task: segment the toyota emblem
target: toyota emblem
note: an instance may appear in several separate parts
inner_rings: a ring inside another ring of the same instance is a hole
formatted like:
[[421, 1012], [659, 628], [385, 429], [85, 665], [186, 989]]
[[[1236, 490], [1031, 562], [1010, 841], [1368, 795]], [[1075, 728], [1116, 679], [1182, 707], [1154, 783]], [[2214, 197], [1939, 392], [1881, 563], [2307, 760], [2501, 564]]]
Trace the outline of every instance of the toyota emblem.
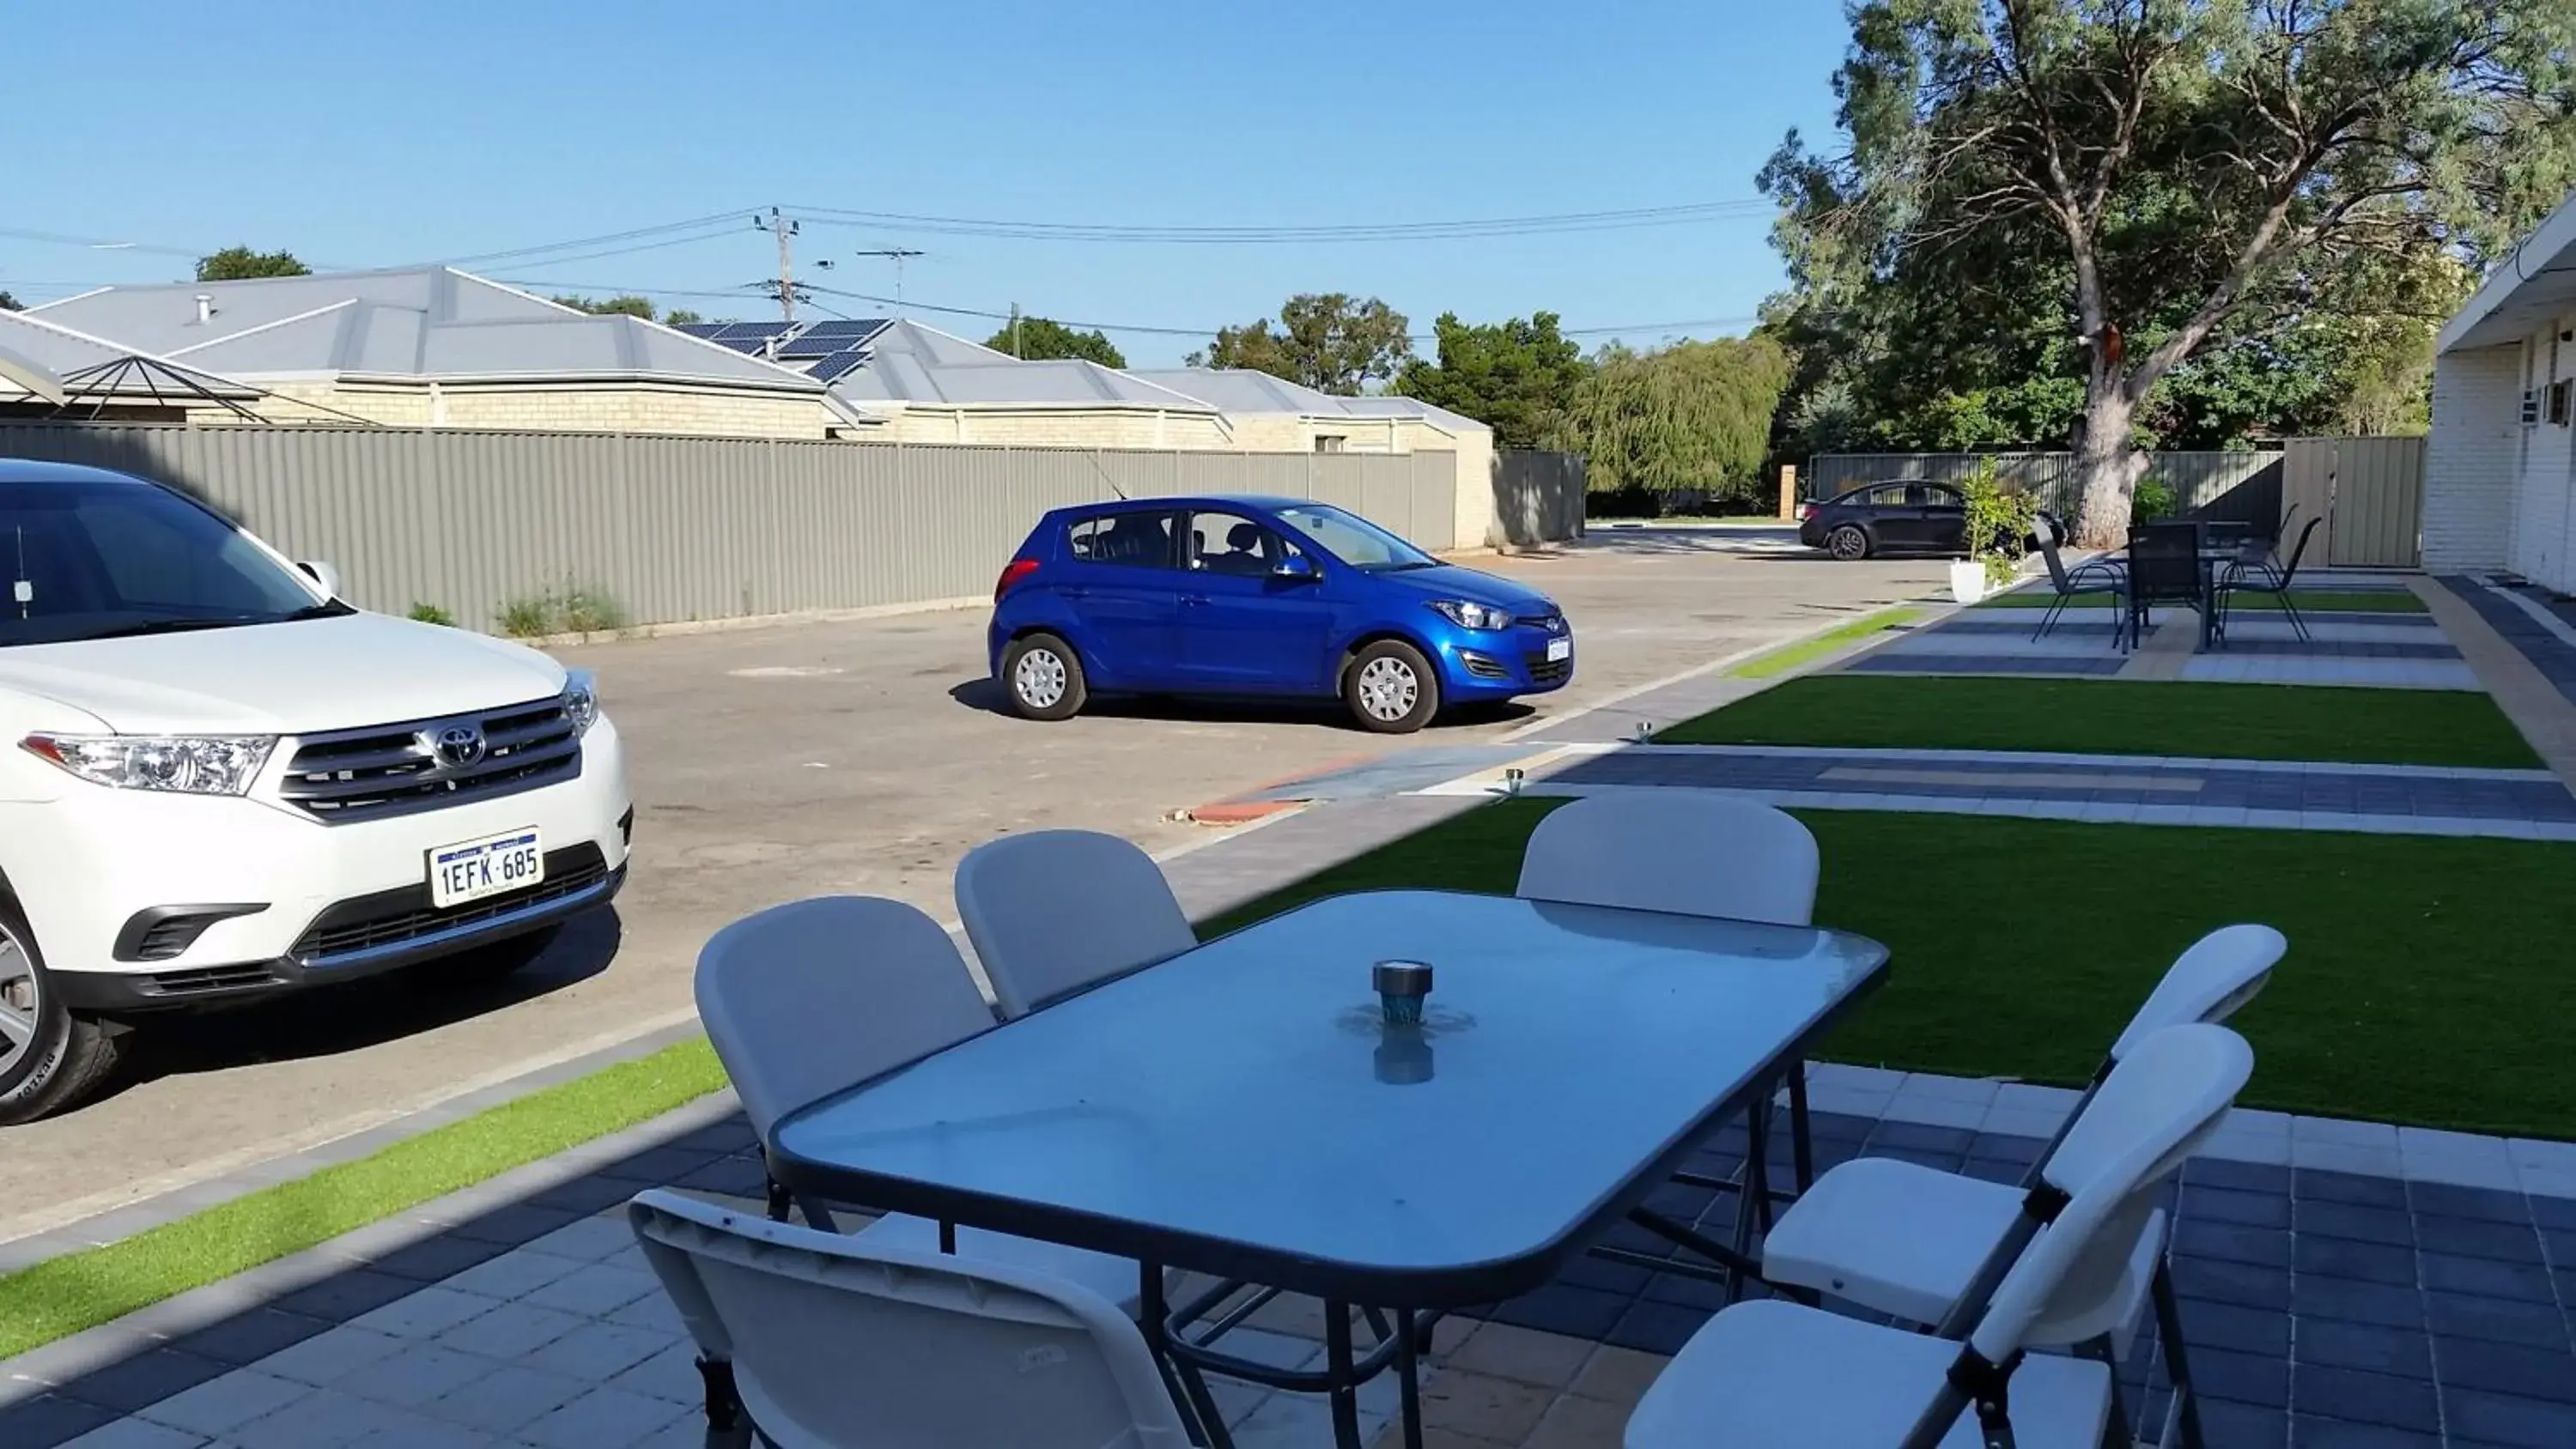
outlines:
[[450, 769], [463, 769], [479, 763], [487, 752], [487, 743], [480, 725], [461, 724], [446, 727], [438, 731], [432, 742], [433, 752], [439, 764]]

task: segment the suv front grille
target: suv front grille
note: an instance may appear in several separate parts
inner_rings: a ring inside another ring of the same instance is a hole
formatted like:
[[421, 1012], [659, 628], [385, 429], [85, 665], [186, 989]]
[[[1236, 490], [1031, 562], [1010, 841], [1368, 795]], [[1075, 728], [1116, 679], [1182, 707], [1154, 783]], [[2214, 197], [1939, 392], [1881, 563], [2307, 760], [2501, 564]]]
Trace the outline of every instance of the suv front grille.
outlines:
[[1531, 653], [1524, 656], [1525, 667], [1533, 683], [1544, 684], [1559, 682], [1568, 677], [1572, 670], [1572, 659], [1550, 661], [1544, 653]]
[[[487, 712], [302, 737], [280, 787], [283, 799], [322, 820], [337, 823], [402, 814], [534, 789], [580, 775], [581, 741], [560, 700], [551, 698]], [[479, 751], [440, 751], [441, 736], [461, 731], [481, 741]]]
[[1522, 615], [1515, 618], [1514, 623], [1521, 626], [1539, 628], [1551, 634], [1562, 634], [1566, 632], [1565, 620], [1561, 613], [1550, 612], [1536, 614]]
[[610, 873], [598, 845], [587, 842], [545, 853], [546, 878], [536, 886], [442, 910], [434, 909], [426, 883], [345, 900], [326, 909], [293, 945], [290, 955], [301, 964], [329, 966], [331, 958], [493, 921], [597, 886]]

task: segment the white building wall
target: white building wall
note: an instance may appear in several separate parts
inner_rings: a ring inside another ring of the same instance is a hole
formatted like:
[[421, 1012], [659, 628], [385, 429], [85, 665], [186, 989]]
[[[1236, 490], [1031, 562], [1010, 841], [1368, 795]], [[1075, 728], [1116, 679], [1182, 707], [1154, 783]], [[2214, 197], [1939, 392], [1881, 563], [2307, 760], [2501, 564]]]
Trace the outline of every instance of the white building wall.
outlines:
[[2437, 359], [2433, 379], [2431, 428], [2426, 450], [2422, 547], [2423, 567], [2435, 574], [2497, 571], [2509, 567], [2522, 443], [2519, 419], [2523, 358], [2519, 346], [2447, 353]]

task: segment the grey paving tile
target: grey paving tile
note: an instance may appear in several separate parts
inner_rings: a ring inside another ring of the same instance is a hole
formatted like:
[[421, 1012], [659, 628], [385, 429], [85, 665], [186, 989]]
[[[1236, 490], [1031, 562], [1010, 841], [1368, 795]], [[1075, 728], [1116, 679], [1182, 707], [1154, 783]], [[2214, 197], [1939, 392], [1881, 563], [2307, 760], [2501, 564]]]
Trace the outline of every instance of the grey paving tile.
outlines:
[[531, 1240], [526, 1246], [532, 1250], [587, 1262], [602, 1259], [635, 1242], [632, 1230], [622, 1217], [587, 1216]]
[[2287, 1313], [2198, 1300], [2181, 1300], [2179, 1307], [2186, 1344], [2195, 1350], [2201, 1346], [2286, 1358], [2292, 1347], [2291, 1318]]
[[2421, 1330], [2426, 1318], [2422, 1293], [2413, 1287], [2301, 1275], [2289, 1295], [2289, 1306], [2303, 1323], [2312, 1318]]
[[450, 1231], [456, 1234], [512, 1247], [520, 1246], [586, 1216], [576, 1212], [541, 1207], [512, 1201], [456, 1224]]
[[50, 1449], [118, 1420], [116, 1411], [50, 1394], [40, 1394], [0, 1408], [0, 1441], [16, 1449]]
[[1499, 1306], [1488, 1316], [1494, 1321], [1599, 1341], [1616, 1326], [1634, 1300], [1625, 1295], [1568, 1287], [1557, 1283]]
[[363, 1328], [345, 1325], [327, 1331], [258, 1361], [255, 1366], [262, 1372], [318, 1386], [331, 1384], [355, 1371], [394, 1356], [410, 1346], [410, 1340]]
[[2186, 1186], [2203, 1185], [2259, 1193], [2283, 1193], [2291, 1190], [2292, 1174], [2288, 1167], [2195, 1156], [2183, 1169], [2182, 1180]]
[[2301, 1168], [2293, 1174], [2293, 1193], [2296, 1198], [2369, 1207], [2404, 1209], [2408, 1207], [2406, 1187], [2402, 1180], [2315, 1169]]
[[2419, 1379], [2301, 1363], [2294, 1371], [2293, 1391], [2300, 1413], [2361, 1423], [2381, 1424], [2423, 1433], [2437, 1433], [2442, 1425], [2433, 1384]]
[[595, 1449], [599, 1446], [628, 1444], [654, 1433], [678, 1419], [684, 1411], [669, 1402], [601, 1387], [519, 1430], [519, 1438], [542, 1449]]
[[2274, 1408], [2286, 1408], [2289, 1398], [2289, 1364], [2281, 1357], [2194, 1346], [2189, 1356], [2193, 1381], [2207, 1397]]
[[617, 1324], [651, 1329], [675, 1336], [686, 1333], [686, 1326], [677, 1309], [663, 1293], [653, 1292], [609, 1314], [606, 1321]]
[[229, 1373], [235, 1366], [221, 1361], [172, 1349], [149, 1349], [57, 1386], [57, 1392], [99, 1406], [127, 1413]]
[[2182, 1222], [2217, 1222], [2257, 1228], [2287, 1229], [2291, 1226], [2292, 1199], [2286, 1194], [2245, 1191], [2187, 1183], [2180, 1194], [2180, 1217]]
[[2432, 1353], [2443, 1383], [2507, 1394], [2576, 1403], [2576, 1352], [2483, 1340], [2436, 1336], [2432, 1341]]
[[2457, 1256], [2427, 1251], [2420, 1256], [2421, 1281], [2426, 1288], [2441, 1291], [2548, 1303], [2557, 1301], [2556, 1287], [2548, 1271], [2536, 1264]]
[[2519, 1224], [2418, 1214], [2415, 1220], [2415, 1242], [2428, 1253], [2442, 1253], [2540, 1265], [2544, 1261], [2538, 1231], [2526, 1223]]
[[1711, 1316], [1711, 1308], [1641, 1300], [1631, 1307], [1605, 1337], [1603, 1341], [1619, 1347], [1663, 1355], [1676, 1354]]
[[515, 1365], [504, 1365], [498, 1372], [421, 1406], [420, 1412], [427, 1417], [474, 1427], [497, 1435], [506, 1434], [570, 1403], [597, 1385], [592, 1382]]
[[447, 1287], [506, 1301], [521, 1297], [582, 1268], [581, 1261], [523, 1248], [503, 1252], [446, 1280]]
[[2398, 1245], [2411, 1245], [2415, 1240], [2415, 1221], [2404, 1211], [2313, 1200], [2300, 1200], [2294, 1210], [2295, 1229], [2298, 1233]]
[[2288, 1442], [2288, 1414], [2279, 1408], [2213, 1399], [2202, 1403], [2200, 1410], [2210, 1449], [2282, 1449]]
[[2361, 1424], [2294, 1414], [2291, 1425], [2291, 1449], [2444, 1449], [2444, 1441], [2440, 1435], [2375, 1424]]
[[428, 1339], [497, 1307], [497, 1299], [432, 1284], [350, 1320], [353, 1325], [393, 1336], [414, 1339]]
[[409, 1279], [361, 1268], [351, 1268], [274, 1299], [271, 1306], [282, 1311], [333, 1322], [348, 1321], [416, 1291], [421, 1285]]
[[65, 1449], [197, 1449], [208, 1442], [203, 1436], [159, 1425], [147, 1420], [128, 1417], [100, 1427], [66, 1442]]
[[2360, 1370], [2430, 1380], [2434, 1370], [2430, 1340], [2419, 1325], [2401, 1328], [2310, 1317], [2297, 1320], [2294, 1355], [2299, 1363]]
[[[355, 1442], [351, 1449], [511, 1449], [505, 1441], [468, 1427], [422, 1417], [389, 1425], [373, 1432]], [[700, 1442], [686, 1449], [705, 1449], [702, 1428]]]
[[503, 1251], [499, 1244], [449, 1233], [442, 1233], [371, 1258], [370, 1264], [375, 1270], [425, 1283], [443, 1282]]
[[672, 1336], [647, 1329], [594, 1322], [583, 1324], [524, 1357], [524, 1363], [530, 1367], [570, 1375], [592, 1383], [604, 1381], [658, 1353], [673, 1341]]
[[237, 1365], [248, 1364], [326, 1330], [330, 1325], [323, 1321], [264, 1307], [235, 1314], [211, 1325], [173, 1338], [170, 1347]]
[[610, 1387], [684, 1405], [697, 1405], [704, 1401], [704, 1381], [696, 1363], [698, 1351], [693, 1343], [684, 1341], [675, 1343], [609, 1380]]
[[434, 1340], [440, 1347], [506, 1361], [517, 1361], [586, 1324], [589, 1320], [563, 1311], [541, 1308], [523, 1301], [505, 1304], [443, 1333]]
[[2326, 1277], [2411, 1286], [2419, 1281], [2416, 1252], [2409, 1247], [2301, 1234], [2295, 1241], [2294, 1258], [2298, 1272]]
[[140, 1416], [164, 1425], [207, 1435], [223, 1435], [256, 1419], [268, 1416], [314, 1391], [310, 1386], [247, 1369], [240, 1369], [141, 1409]]
[[2174, 1227], [2173, 1251], [2178, 1255], [2286, 1268], [2292, 1263], [2292, 1238], [2285, 1229], [2250, 1227], [2224, 1222], [2194, 1220], [2187, 1216]]
[[412, 1423], [411, 1416], [394, 1406], [328, 1389], [317, 1389], [272, 1414], [230, 1431], [225, 1438], [242, 1449], [340, 1449], [379, 1432]]
[[2446, 1424], [2455, 1442], [2472, 1441], [2521, 1449], [2562, 1449], [2576, 1442], [2576, 1406], [2447, 1385], [2441, 1394]]
[[362, 1367], [338, 1379], [333, 1387], [342, 1392], [376, 1402], [415, 1408], [493, 1374], [500, 1366], [496, 1361], [430, 1343], [414, 1343], [397, 1354]]
[[2552, 1350], [2565, 1349], [2570, 1343], [2567, 1317], [2554, 1305], [2429, 1291], [2423, 1295], [2426, 1319], [2436, 1336], [2451, 1336], [2522, 1344]]
[[533, 1306], [551, 1308], [592, 1317], [603, 1316], [658, 1289], [658, 1279], [649, 1272], [603, 1262], [586, 1265], [527, 1294], [523, 1301]]
[[2291, 1273], [2275, 1268], [2210, 1259], [2179, 1258], [2173, 1261], [2172, 1274], [2178, 1296], [2241, 1306], [2274, 1309], [2291, 1308], [2294, 1294]]

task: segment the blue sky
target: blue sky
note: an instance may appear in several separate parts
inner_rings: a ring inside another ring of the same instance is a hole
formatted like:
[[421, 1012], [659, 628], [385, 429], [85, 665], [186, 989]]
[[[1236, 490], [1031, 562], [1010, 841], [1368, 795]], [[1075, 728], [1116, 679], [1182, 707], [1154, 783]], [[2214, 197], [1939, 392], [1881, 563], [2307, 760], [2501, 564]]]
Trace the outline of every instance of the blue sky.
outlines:
[[[194, 251], [235, 243], [288, 248], [315, 265], [372, 266], [499, 252], [769, 205], [1056, 222], [1205, 226], [1435, 221], [1754, 199], [1753, 175], [1787, 129], [1830, 130], [1830, 74], [1846, 43], [1840, 6], [1824, 0], [1616, 3], [1118, 3], [754, 4], [605, 3], [271, 4], [189, 14], [131, 0], [13, 10], [8, 162], [0, 186], [0, 228], [137, 243], [114, 251], [0, 235], [0, 284], [31, 303], [88, 284], [183, 278]], [[884, 296], [894, 289], [889, 263], [852, 256], [865, 247], [919, 247], [904, 276], [908, 301], [1197, 329], [1271, 313], [1294, 290], [1381, 295], [1425, 332], [1444, 309], [1478, 321], [1552, 308], [1571, 329], [1746, 317], [1781, 278], [1760, 211], [1690, 225], [1495, 239], [1242, 246], [1098, 244], [939, 235], [899, 226], [807, 223], [797, 240], [805, 281]], [[556, 290], [726, 291], [775, 270], [771, 239], [728, 219], [672, 245], [585, 260], [495, 261], [471, 269]], [[1132, 363], [1176, 363], [1192, 338], [1116, 333]], [[710, 315], [765, 316], [762, 301], [667, 295]], [[980, 338], [991, 324], [920, 311], [920, 318]], [[829, 306], [860, 315], [886, 309], [826, 295]]]

